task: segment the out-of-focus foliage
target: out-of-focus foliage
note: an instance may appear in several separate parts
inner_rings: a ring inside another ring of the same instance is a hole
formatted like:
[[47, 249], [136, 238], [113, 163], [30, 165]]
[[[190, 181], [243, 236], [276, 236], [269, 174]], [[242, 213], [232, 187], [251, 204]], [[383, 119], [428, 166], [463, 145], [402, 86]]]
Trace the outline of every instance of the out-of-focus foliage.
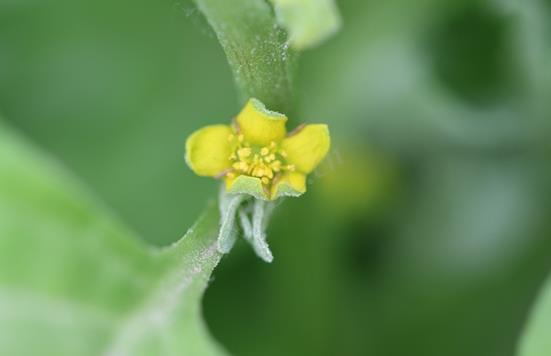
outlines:
[[544, 356], [548, 355], [551, 349], [551, 339], [548, 337], [551, 329], [551, 287], [549, 281], [535, 307], [530, 321], [521, 340], [518, 356]]
[[[342, 158], [335, 175], [347, 176], [340, 188], [349, 204], [322, 197], [335, 195], [330, 173], [313, 180], [310, 193], [304, 200], [285, 202], [269, 233], [274, 252], [279, 258], [271, 268], [257, 267], [247, 254], [237, 260], [225, 261], [216, 273], [217, 281], [206, 294], [206, 313], [214, 333], [238, 355], [314, 354], [319, 355], [513, 355], [531, 304], [550, 267], [551, 242], [547, 217], [550, 212], [549, 132], [549, 105], [546, 95], [551, 87], [545, 64], [550, 52], [545, 37], [549, 27], [549, 11], [542, 2], [340, 1], [344, 28], [333, 40], [316, 50], [305, 53], [299, 65], [300, 118], [330, 120], [336, 149]], [[390, 186], [379, 186], [375, 192], [387, 195], [374, 200], [372, 188], [378, 180], [388, 183], [389, 165], [398, 175]], [[245, 328], [226, 328], [224, 320], [241, 316]], [[219, 298], [232, 296], [229, 312], [217, 306]], [[343, 215], [343, 206], [353, 206], [355, 197], [357, 210]], [[374, 156], [390, 157], [383, 165], [372, 161]], [[361, 180], [366, 184], [360, 190], [353, 185]], [[253, 305], [253, 314], [245, 313]]]
[[[312, 180], [305, 198], [285, 201], [277, 211], [268, 234], [276, 259], [270, 267], [262, 264], [240, 243], [217, 269], [203, 304], [207, 322], [215, 337], [235, 355], [333, 355], [512, 356], [533, 301], [551, 267], [550, 255], [551, 172], [549, 166], [551, 101], [550, 47], [551, 7], [548, 1], [339, 0], [343, 29], [327, 43], [304, 53], [298, 64], [296, 99], [300, 106], [290, 121], [330, 122], [335, 151], [344, 153], [333, 174], [321, 171]], [[196, 178], [182, 164], [184, 138], [195, 129], [231, 116], [239, 107], [225, 55], [209, 27], [191, 4], [150, 1], [30, 1], [0, 4], [0, 104], [10, 122], [73, 169], [116, 213], [152, 242], [162, 245], [175, 240], [192, 222], [206, 199], [215, 195], [217, 184]]]
[[89, 184], [123, 220], [129, 221], [149, 242], [164, 245], [180, 237], [182, 232], [187, 230], [204, 207], [204, 201], [216, 195], [217, 187], [204, 180], [198, 180], [185, 166], [183, 159], [186, 134], [205, 124], [219, 122], [235, 113], [236, 94], [224, 55], [211, 31], [191, 4], [155, 3], [147, 0], [111, 2], [106, 0], [92, 1], [49, 0], [45, 1], [7, 2], [0, 3], [0, 109], [8, 120], [41, 146], [62, 159], [66, 165]]
[[[72, 191], [69, 180], [47, 165], [41, 166], [40, 157], [25, 152], [24, 145], [18, 146], [18, 139], [9, 132], [6, 125], [0, 128], [0, 217], [0, 245], [1, 249], [0, 298], [2, 302], [0, 320], [1, 341], [0, 350], [2, 354], [17, 355], [159, 355], [176, 353], [190, 355], [217, 355], [222, 353], [204, 330], [201, 317], [199, 303], [210, 274], [220, 258], [215, 239], [218, 234], [219, 216], [212, 207], [178, 243], [162, 251], [148, 250], [122, 229], [101, 216], [100, 210], [81, 205], [79, 191]], [[263, 48], [259, 45], [275, 41], [284, 34], [276, 28], [267, 4], [250, 7], [246, 1], [240, 9], [237, 2], [224, 6], [215, 1], [203, 1], [200, 8], [206, 13], [224, 45], [229, 59], [247, 65], [251, 71], [242, 78], [238, 69], [236, 79], [254, 94], [258, 91], [267, 96], [271, 89], [263, 80], [273, 85], [278, 77], [288, 86], [287, 59], [281, 58], [283, 74], [273, 69], [273, 60], [266, 62], [281, 46], [276, 43]], [[270, 97], [284, 105], [290, 98], [286, 87]], [[245, 38], [253, 39], [254, 56], [245, 45]], [[254, 19], [265, 17], [259, 22], [255, 32], [248, 32]], [[256, 77], [254, 82], [248, 76], [260, 73], [270, 76], [265, 79]], [[40, 248], [39, 253], [29, 254], [28, 249]], [[52, 257], [56, 262], [47, 262]], [[243, 18], [240, 13], [248, 14]]]
[[148, 249], [82, 192], [82, 188], [48, 157], [38, 154], [0, 123], [0, 354], [15, 356], [47, 355], [168, 355], [176, 353], [208, 355], [222, 355], [205, 331], [200, 314], [200, 300], [211, 272], [220, 257], [216, 249], [218, 215], [213, 207], [176, 245], [162, 251]]
[[341, 24], [340, 16], [337, 8], [333, 0], [270, 0], [274, 5], [274, 9], [278, 20], [282, 27], [288, 30], [288, 42], [297, 49], [304, 49], [318, 45], [334, 34], [340, 28]]

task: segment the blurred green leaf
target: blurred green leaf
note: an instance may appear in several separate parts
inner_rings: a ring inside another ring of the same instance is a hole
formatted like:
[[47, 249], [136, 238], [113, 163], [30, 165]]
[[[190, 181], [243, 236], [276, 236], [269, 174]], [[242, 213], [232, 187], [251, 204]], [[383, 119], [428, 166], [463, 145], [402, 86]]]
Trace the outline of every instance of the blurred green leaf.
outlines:
[[218, 355], [224, 353], [208, 335], [200, 316], [200, 301], [211, 272], [221, 257], [216, 251], [218, 212], [211, 206], [182, 239], [170, 247], [162, 250], [149, 249], [113, 218], [96, 202], [87, 195], [84, 189], [52, 159], [38, 152], [0, 122], [0, 354], [13, 356], [52, 355]]
[[518, 356], [548, 356], [551, 351], [551, 340], [550, 336], [551, 330], [551, 279], [549, 279], [536, 304], [521, 340], [519, 349]]
[[292, 107], [292, 80], [293, 54], [286, 43], [286, 33], [278, 25], [272, 10], [267, 2], [251, 0], [194, 0], [198, 7], [214, 30], [222, 47], [225, 52], [243, 101], [251, 97], [255, 97], [264, 103], [272, 110], [289, 113]]
[[333, 0], [271, 0], [275, 8], [278, 20], [289, 33], [289, 39], [292, 46], [298, 49], [303, 49], [317, 45], [335, 33], [340, 28], [341, 20], [336, 6]]

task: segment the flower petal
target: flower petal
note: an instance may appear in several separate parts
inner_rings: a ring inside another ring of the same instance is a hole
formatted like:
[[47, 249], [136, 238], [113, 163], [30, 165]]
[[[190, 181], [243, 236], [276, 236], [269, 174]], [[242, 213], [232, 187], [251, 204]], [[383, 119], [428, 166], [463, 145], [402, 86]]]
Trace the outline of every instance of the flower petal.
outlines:
[[287, 120], [286, 116], [282, 114], [268, 110], [263, 103], [256, 99], [252, 98], [247, 103], [236, 119], [239, 126], [240, 133], [242, 133], [247, 141], [252, 144], [261, 145], [266, 145], [273, 141], [279, 141], [285, 137], [286, 133], [285, 124]]
[[212, 125], [199, 129], [189, 136], [186, 142], [186, 161], [188, 165], [197, 175], [204, 176], [216, 176], [231, 166], [231, 162], [229, 158], [232, 150], [232, 146], [228, 140], [228, 136], [233, 132], [230, 126], [224, 125]]
[[272, 188], [272, 200], [276, 199], [283, 196], [299, 196], [306, 192], [306, 178], [305, 174], [297, 172], [289, 172], [280, 177]]
[[226, 191], [231, 194], [248, 194], [258, 199], [269, 200], [268, 194], [262, 185], [260, 178], [242, 175], [241, 175], [234, 178], [226, 178]]
[[307, 174], [311, 172], [323, 159], [329, 150], [330, 146], [330, 137], [327, 125], [323, 124], [310, 124], [305, 126], [295, 134], [283, 140], [282, 147], [287, 152], [287, 162], [295, 165], [296, 169], [301, 172]]

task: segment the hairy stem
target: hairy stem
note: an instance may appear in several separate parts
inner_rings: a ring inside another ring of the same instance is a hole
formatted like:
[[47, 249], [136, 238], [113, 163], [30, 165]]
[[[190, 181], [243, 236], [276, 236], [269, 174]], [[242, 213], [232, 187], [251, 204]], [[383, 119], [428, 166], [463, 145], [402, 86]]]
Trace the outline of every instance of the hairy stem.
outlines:
[[278, 25], [272, 10], [268, 3], [263, 0], [193, 0], [214, 30], [222, 47], [225, 52], [243, 102], [250, 97], [255, 97], [267, 105], [270, 109], [289, 114], [292, 109], [292, 78], [293, 56], [286, 41], [286, 33]]

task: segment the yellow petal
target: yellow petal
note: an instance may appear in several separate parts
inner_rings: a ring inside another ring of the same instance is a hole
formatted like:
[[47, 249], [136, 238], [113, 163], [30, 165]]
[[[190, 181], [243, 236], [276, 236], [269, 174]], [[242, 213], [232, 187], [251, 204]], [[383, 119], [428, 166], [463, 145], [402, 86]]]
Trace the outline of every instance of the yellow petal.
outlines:
[[297, 172], [288, 172], [281, 177], [275, 184], [272, 188], [272, 195], [271, 200], [276, 199], [283, 196], [299, 196], [306, 192], [306, 178], [305, 174]]
[[263, 103], [256, 99], [252, 98], [247, 103], [236, 119], [239, 126], [240, 131], [244, 136], [246, 141], [252, 144], [261, 145], [267, 145], [274, 141], [279, 141], [285, 137], [286, 133], [285, 124], [287, 120], [286, 116], [282, 114], [268, 110]]
[[233, 194], [248, 194], [253, 196], [258, 199], [269, 200], [269, 196], [262, 185], [260, 178], [242, 175], [233, 178], [227, 177], [226, 180], [226, 192]]
[[306, 174], [310, 173], [323, 159], [329, 150], [330, 146], [330, 137], [327, 125], [323, 124], [314, 124], [304, 126], [299, 132], [283, 140], [282, 147], [287, 156], [287, 162], [295, 166], [296, 170]]
[[226, 125], [212, 125], [199, 129], [189, 136], [186, 142], [186, 161], [188, 165], [197, 175], [204, 176], [216, 176], [231, 166], [231, 162], [229, 158], [232, 152], [232, 146], [227, 137], [233, 133], [231, 127]]

